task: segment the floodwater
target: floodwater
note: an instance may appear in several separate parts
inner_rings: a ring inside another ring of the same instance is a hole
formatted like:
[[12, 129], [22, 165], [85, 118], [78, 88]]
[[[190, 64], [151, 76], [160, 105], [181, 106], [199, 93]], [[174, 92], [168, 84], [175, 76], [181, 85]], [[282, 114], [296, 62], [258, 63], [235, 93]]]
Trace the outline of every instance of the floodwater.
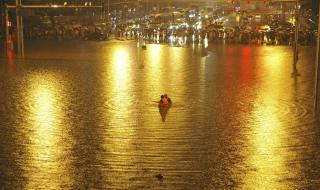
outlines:
[[[9, 59], [1, 59], [0, 70], [0, 189], [104, 189], [135, 190], [165, 189], [171, 190], [254, 189], [265, 190], [320, 189], [320, 127], [313, 111], [313, 103], [315, 47], [302, 47], [298, 67], [299, 76], [292, 78], [292, 51], [291, 47], [271, 46], [212, 45], [207, 48], [197, 45], [182, 47], [172, 47], [167, 45], [149, 44], [146, 50], [138, 49], [135, 41], [83, 42], [67, 42], [33, 41], [26, 44], [26, 59], [14, 59], [14, 55], [10, 55]], [[162, 93], [167, 93], [173, 101], [173, 106], [167, 110], [159, 110], [157, 103]]]

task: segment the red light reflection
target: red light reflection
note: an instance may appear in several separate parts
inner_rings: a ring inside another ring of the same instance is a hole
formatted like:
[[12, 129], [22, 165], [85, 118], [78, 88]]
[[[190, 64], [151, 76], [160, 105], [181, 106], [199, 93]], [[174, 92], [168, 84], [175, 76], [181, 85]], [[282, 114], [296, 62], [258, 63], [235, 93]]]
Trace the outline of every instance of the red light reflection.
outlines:
[[9, 64], [12, 65], [13, 64], [14, 52], [14, 51], [10, 49], [9, 51], [8, 49], [8, 56]]
[[236, 52], [234, 47], [227, 47], [227, 53], [226, 62], [226, 66], [225, 79], [226, 85], [228, 88], [231, 87], [230, 81], [232, 81], [228, 79], [234, 74], [235, 61], [236, 63], [235, 56], [236, 58], [235, 53]]
[[243, 47], [241, 53], [242, 53], [241, 64], [241, 82], [243, 83], [247, 83], [249, 82], [249, 78], [251, 66], [250, 66], [252, 59], [252, 48], [248, 46], [247, 47]]

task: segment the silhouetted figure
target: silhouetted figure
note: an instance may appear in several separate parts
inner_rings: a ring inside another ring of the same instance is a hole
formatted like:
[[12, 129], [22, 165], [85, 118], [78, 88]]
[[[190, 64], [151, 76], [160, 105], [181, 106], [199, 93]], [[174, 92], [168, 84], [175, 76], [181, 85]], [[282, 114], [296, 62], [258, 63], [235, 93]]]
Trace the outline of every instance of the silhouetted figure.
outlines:
[[162, 121], [165, 122], [166, 116], [168, 112], [172, 105], [172, 102], [170, 98], [168, 98], [167, 94], [163, 94], [165, 95], [161, 95], [161, 99], [160, 99], [158, 107], [159, 107], [159, 112], [162, 118]]
[[155, 177], [159, 180], [158, 181], [162, 183], [164, 179], [164, 178], [161, 174], [157, 174]]

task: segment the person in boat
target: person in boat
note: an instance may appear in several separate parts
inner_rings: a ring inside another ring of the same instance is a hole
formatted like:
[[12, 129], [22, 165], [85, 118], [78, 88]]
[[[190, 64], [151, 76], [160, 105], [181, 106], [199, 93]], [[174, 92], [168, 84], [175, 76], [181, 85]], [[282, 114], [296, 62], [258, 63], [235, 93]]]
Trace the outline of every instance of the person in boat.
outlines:
[[168, 94], [164, 94], [164, 98], [168, 101], [169, 104], [173, 104], [172, 103], [171, 99], [166, 95]]
[[161, 95], [161, 100], [159, 101], [159, 105], [162, 106], [172, 105], [170, 104], [172, 103], [170, 97], [169, 99], [166, 93], [165, 95]]
[[167, 113], [171, 106], [171, 102], [170, 98], [168, 98], [166, 94], [165, 95], [161, 95], [161, 100], [159, 102], [159, 111], [162, 118], [162, 121], [165, 122], [166, 117]]
[[159, 103], [161, 104], [159, 105], [167, 105], [168, 103], [167, 97], [166, 99], [164, 95], [161, 95], [161, 99]]
[[165, 95], [161, 95], [161, 97], [159, 103], [162, 103], [164, 96]]

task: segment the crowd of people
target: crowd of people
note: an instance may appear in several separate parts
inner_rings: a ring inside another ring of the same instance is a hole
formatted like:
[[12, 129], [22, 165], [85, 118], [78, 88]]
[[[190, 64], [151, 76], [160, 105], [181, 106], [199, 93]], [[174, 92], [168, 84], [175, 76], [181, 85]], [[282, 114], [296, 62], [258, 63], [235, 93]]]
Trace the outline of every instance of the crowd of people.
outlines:
[[[245, 22], [247, 17], [243, 16], [242, 21], [237, 24], [229, 24], [226, 27], [222, 21], [216, 21], [213, 19], [203, 21], [201, 26], [189, 23], [186, 18], [179, 23], [155, 22], [158, 20], [144, 20], [143, 22], [139, 21], [134, 23], [126, 22], [117, 25], [116, 35], [121, 38], [127, 39], [134, 38], [138, 39], [142, 36], [144, 40], [153, 42], [153, 41], [166, 43], [174, 39], [184, 38], [190, 42], [199, 42], [204, 39], [208, 39], [209, 42], [214, 43], [230, 43], [251, 44], [264, 45], [262, 44], [273, 45], [292, 45], [295, 39], [295, 27], [292, 19], [286, 18], [282, 15], [268, 15], [263, 17], [262, 21], [259, 23], [249, 21]], [[314, 15], [310, 9], [300, 10], [299, 43], [302, 45], [311, 45], [316, 44], [317, 29]]]
[[[174, 38], [181, 37], [185, 38], [190, 42], [194, 41], [197, 42], [203, 39], [207, 38], [209, 42], [216, 43], [231, 43], [254, 44], [285, 45], [291, 45], [294, 39], [294, 30], [280, 30], [262, 31], [257, 28], [249, 30], [237, 27], [233, 28], [228, 28], [210, 29], [204, 28], [200, 30], [188, 29], [176, 29], [174, 30], [166, 28], [144, 28], [139, 30], [132, 28], [117, 27], [114, 32], [117, 37], [123, 39], [138, 39], [142, 36], [146, 40], [152, 41], [156, 40], [164, 42], [168, 42], [169, 38], [173, 36]], [[58, 40], [107, 40], [112, 32], [110, 27], [92, 24], [88, 25], [73, 23], [67, 24], [58, 24], [50, 25], [46, 24], [26, 25], [24, 29], [24, 35], [26, 39]], [[314, 31], [308, 30], [299, 31], [299, 43], [303, 45], [311, 45], [316, 43], [316, 37], [317, 33]]]
[[[209, 38], [211, 42], [216, 42], [236, 43], [249, 44], [257, 44], [264, 45], [262, 44], [273, 45], [291, 45], [294, 40], [294, 31], [287, 31], [283, 30], [273, 31], [262, 32], [258, 30], [244, 31], [239, 30], [235, 29], [234, 31], [228, 31], [230, 32], [222, 31], [217, 31], [209, 32]], [[311, 45], [316, 43], [316, 37], [317, 33], [311, 31], [305, 30], [307, 31], [299, 31], [299, 43], [302, 45]]]
[[57, 24], [44, 24], [26, 25], [24, 29], [24, 35], [26, 39], [32, 39], [53, 40], [107, 40], [110, 34], [111, 30], [107, 26], [94, 24], [67, 23], [61, 23]]
[[[147, 41], [154, 42], [154, 41], [166, 43], [173, 39], [177, 39], [181, 38], [186, 39], [186, 42], [199, 42], [207, 38], [209, 43], [232, 43], [263, 45], [263, 44], [270, 45], [292, 45], [294, 38], [294, 30], [279, 29], [277, 30], [263, 31], [257, 28], [249, 30], [236, 27], [235, 28], [219, 29], [210, 30], [206, 29], [199, 30], [185, 29], [172, 30], [159, 28], [159, 29], [150, 28], [146, 28], [142, 30], [126, 29], [127, 30], [119, 29], [117, 31], [117, 37], [125, 39], [138, 39], [142, 37]], [[299, 43], [302, 45], [311, 45], [316, 44], [316, 39], [317, 33], [314, 31], [308, 30], [299, 31]]]

